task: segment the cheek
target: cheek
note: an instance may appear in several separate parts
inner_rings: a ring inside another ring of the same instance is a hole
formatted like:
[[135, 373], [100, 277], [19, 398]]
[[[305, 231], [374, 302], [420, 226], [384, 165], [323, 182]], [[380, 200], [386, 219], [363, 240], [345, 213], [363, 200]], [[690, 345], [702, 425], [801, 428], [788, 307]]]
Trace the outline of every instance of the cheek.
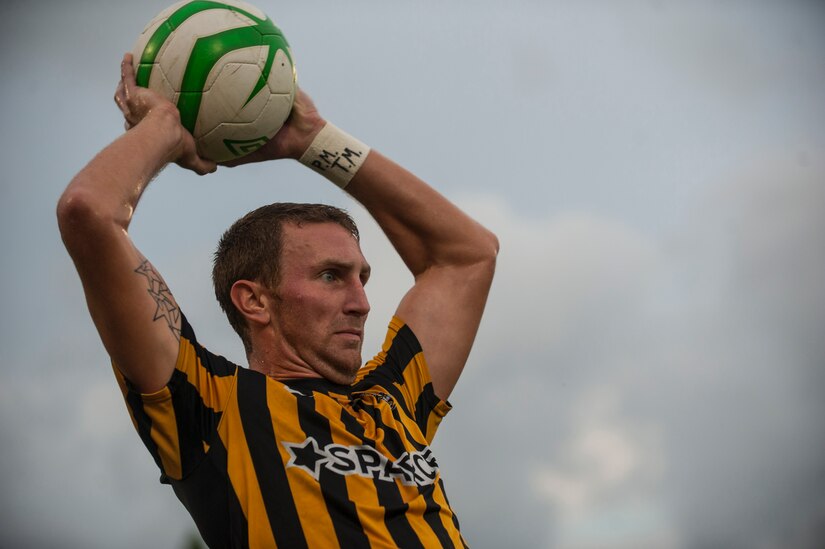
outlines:
[[317, 324], [317, 321], [324, 319], [329, 313], [329, 300], [320, 295], [314, 295], [310, 293], [295, 293], [291, 299], [291, 310], [293, 315], [304, 323], [310, 325]]
[[335, 316], [336, 307], [335, 302], [336, 296], [329, 292], [325, 292], [321, 289], [301, 284], [283, 285], [280, 292], [281, 303], [284, 313], [288, 318], [287, 322], [294, 323], [301, 326], [301, 330], [311, 331], [319, 328], [319, 324]]

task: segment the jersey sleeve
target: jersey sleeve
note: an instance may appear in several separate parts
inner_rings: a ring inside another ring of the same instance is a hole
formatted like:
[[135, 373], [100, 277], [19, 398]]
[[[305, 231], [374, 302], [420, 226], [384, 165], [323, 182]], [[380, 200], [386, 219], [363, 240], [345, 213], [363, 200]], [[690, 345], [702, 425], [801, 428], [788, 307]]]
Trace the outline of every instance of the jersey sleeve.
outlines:
[[424, 353], [418, 340], [410, 328], [399, 317], [393, 317], [389, 324], [382, 350], [359, 371], [354, 385], [361, 390], [369, 390], [374, 387], [379, 387], [389, 393], [406, 413], [413, 418], [430, 444], [441, 421], [451, 408], [449, 403], [440, 399], [434, 392]]
[[113, 362], [113, 368], [135, 428], [161, 471], [161, 481], [180, 480], [188, 476], [203, 459], [216, 432], [223, 412], [235, 387], [238, 366], [221, 356], [211, 353], [198, 343], [193, 329], [183, 315], [182, 320], [179, 353], [171, 379], [165, 387], [156, 392], [147, 394], [138, 392], [123, 375]]

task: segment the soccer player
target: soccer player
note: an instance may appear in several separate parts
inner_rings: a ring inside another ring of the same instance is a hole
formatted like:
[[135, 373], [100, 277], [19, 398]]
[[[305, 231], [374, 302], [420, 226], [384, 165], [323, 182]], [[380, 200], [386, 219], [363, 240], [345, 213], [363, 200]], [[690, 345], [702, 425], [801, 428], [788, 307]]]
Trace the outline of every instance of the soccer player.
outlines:
[[429, 447], [472, 346], [491, 285], [498, 245], [496, 237], [411, 173], [323, 120], [306, 93], [298, 91], [289, 121], [265, 147], [235, 163], [294, 158], [328, 177], [368, 209], [414, 276], [414, 283], [397, 307], [381, 350], [362, 366], [363, 327], [370, 308], [365, 292], [371, 269], [360, 249], [357, 228], [345, 212], [325, 205], [272, 204], [248, 213], [225, 233], [216, 251], [213, 278], [217, 298], [244, 344], [249, 368], [238, 366], [204, 348], [157, 270], [134, 245], [127, 230], [142, 193], [165, 165], [172, 162], [203, 175], [217, 170], [215, 164], [198, 156], [192, 136], [182, 126], [175, 106], [154, 92], [136, 86], [130, 54], [124, 57], [115, 100], [126, 120], [127, 131], [98, 154], [72, 180], [59, 201], [57, 212], [61, 234], [80, 276], [91, 316], [108, 352], [136, 429], [160, 468], [162, 482], [170, 484], [211, 547], [464, 547], [455, 513], [448, 502], [438, 465]]

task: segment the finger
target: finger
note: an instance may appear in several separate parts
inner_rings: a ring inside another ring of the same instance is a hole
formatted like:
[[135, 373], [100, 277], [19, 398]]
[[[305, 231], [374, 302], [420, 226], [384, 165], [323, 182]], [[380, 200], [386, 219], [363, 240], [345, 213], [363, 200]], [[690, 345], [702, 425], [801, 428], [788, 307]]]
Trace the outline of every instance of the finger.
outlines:
[[124, 86], [121, 80], [118, 85], [114, 96], [114, 100], [116, 104], [124, 116], [128, 118], [130, 111], [129, 106], [125, 98], [125, 93]]
[[203, 159], [199, 157], [195, 157], [192, 163], [190, 164], [192, 169], [199, 175], [206, 175], [215, 172], [217, 169], [217, 163]]
[[198, 171], [199, 175], [206, 175], [217, 171], [217, 164], [213, 162], [209, 161], [202, 161], [202, 170]]
[[204, 175], [215, 172], [217, 169], [217, 164], [213, 161], [202, 158], [197, 153], [194, 152], [183, 155], [177, 162], [180, 166], [194, 171], [199, 175]]
[[125, 53], [121, 65], [121, 80], [124, 85], [125, 98], [128, 100], [131, 96], [132, 91], [136, 86], [135, 74], [133, 64], [133, 57], [131, 53]]

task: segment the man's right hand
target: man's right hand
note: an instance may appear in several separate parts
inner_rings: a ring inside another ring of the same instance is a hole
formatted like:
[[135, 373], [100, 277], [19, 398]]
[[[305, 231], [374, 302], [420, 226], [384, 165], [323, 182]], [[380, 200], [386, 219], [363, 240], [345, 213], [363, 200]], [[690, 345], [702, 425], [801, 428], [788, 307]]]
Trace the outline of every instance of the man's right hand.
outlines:
[[121, 64], [121, 78], [118, 84], [114, 97], [115, 102], [123, 114], [127, 131], [141, 123], [144, 119], [156, 116], [173, 117], [177, 123], [175, 128], [174, 145], [169, 154], [167, 161], [176, 163], [182, 167], [194, 171], [200, 175], [204, 175], [215, 171], [217, 166], [214, 162], [203, 158], [198, 155], [196, 145], [193, 137], [180, 123], [180, 116], [179, 112], [173, 103], [153, 90], [137, 86], [134, 71], [132, 53], [126, 53], [123, 58]]

